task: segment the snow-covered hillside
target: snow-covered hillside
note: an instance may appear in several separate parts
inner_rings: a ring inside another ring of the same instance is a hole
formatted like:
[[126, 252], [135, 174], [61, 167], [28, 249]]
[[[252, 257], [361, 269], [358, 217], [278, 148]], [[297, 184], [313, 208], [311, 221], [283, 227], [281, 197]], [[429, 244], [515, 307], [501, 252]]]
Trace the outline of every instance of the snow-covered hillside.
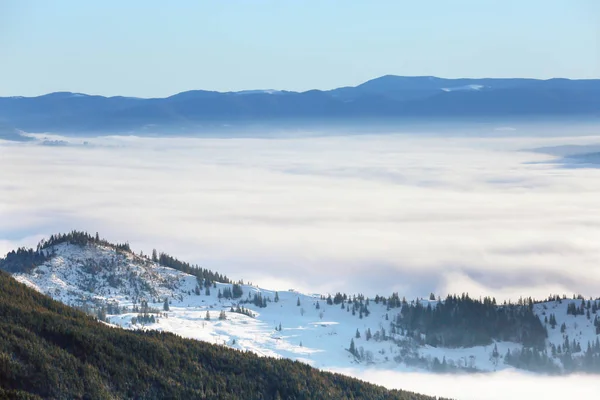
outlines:
[[[484, 346], [464, 348], [445, 348], [419, 344], [391, 326], [399, 309], [390, 310], [381, 302], [370, 301], [368, 315], [352, 311], [347, 302], [329, 305], [324, 296], [299, 293], [293, 290], [278, 292], [241, 284], [242, 295], [236, 299], [229, 298], [233, 284], [213, 283], [207, 286], [194, 276], [158, 264], [144, 257], [98, 244], [77, 245], [62, 243], [45, 250], [51, 255], [47, 261], [30, 272], [13, 274], [16, 279], [64, 303], [99, 314], [109, 322], [127, 329], [153, 329], [173, 332], [182, 336], [250, 351], [266, 356], [283, 357], [301, 361], [322, 369], [342, 368], [351, 366], [409, 370], [428, 369], [440, 370], [441, 366], [472, 371], [491, 371], [513, 368], [504, 362], [507, 354], [520, 354], [522, 344], [510, 342], [498, 342]], [[589, 309], [584, 301], [582, 315], [567, 315], [568, 307], [581, 309], [581, 300], [559, 300], [534, 304], [534, 312], [547, 329], [546, 353], [556, 367], [563, 369], [561, 356], [565, 351], [565, 341], [569, 342], [569, 352], [575, 360], [584, 358], [588, 343], [593, 345], [599, 340], [594, 323], [596, 307]], [[436, 306], [437, 301], [419, 300], [425, 306]]]

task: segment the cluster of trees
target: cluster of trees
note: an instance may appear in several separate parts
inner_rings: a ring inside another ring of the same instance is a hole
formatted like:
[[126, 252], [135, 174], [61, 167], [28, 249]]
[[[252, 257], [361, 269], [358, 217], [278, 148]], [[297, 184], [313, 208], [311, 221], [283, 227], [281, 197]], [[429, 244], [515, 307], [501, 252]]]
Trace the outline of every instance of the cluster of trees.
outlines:
[[547, 331], [533, 311], [533, 302], [528, 300], [518, 304], [509, 304], [498, 306], [494, 299], [487, 297], [482, 300], [471, 299], [466, 293], [461, 296], [448, 296], [445, 300], [433, 304], [429, 302], [425, 305], [419, 301], [403, 305], [395, 321], [397, 326], [406, 331], [408, 336], [420, 338], [421, 334], [425, 335], [425, 343], [433, 346], [452, 347], [468, 347], [491, 344], [493, 340], [518, 342], [528, 347], [543, 348], [547, 337]]
[[208, 282], [209, 286], [212, 282], [231, 283], [231, 280], [226, 276], [210, 270], [202, 268], [196, 265], [190, 265], [189, 263], [180, 261], [176, 258], [164, 253], [157, 254], [157, 250], [153, 250], [151, 260], [167, 267], [172, 268], [197, 277], [200, 282]]
[[247, 300], [240, 301], [240, 303], [245, 304], [251, 303], [258, 307], [262, 308], [266, 308], [267, 306], [267, 301], [271, 302], [270, 298], [265, 297], [260, 293], [256, 293], [251, 297], [250, 298], [250, 293]]
[[[139, 304], [140, 305], [136, 304], [136, 300], [134, 299], [134, 304], [132, 308], [132, 311], [144, 314], [152, 314], [150, 313], [158, 314], [160, 311], [156, 308], [154, 308], [150, 307], [148, 301], [145, 299], [141, 299]], [[164, 299], [167, 303], [168, 306], [168, 299]], [[163, 310], [164, 308], [164, 303], [163, 305]], [[168, 308], [167, 310], [164, 311], [168, 311]]]
[[[328, 295], [327, 297], [321, 296], [321, 299], [326, 301], [327, 305], [341, 305], [341, 308], [347, 311], [352, 313], [352, 315], [357, 315], [361, 319], [370, 315], [369, 305], [371, 301], [362, 294], [350, 296], [344, 293], [344, 294], [338, 292], [334, 297]], [[321, 307], [317, 301], [316, 308], [318, 309]], [[379, 296], [376, 297], [379, 299]]]
[[549, 323], [552, 329], [555, 329], [557, 322], [555, 314], [551, 313], [549, 319], [546, 315], [545, 319], [545, 323]]
[[525, 348], [512, 352], [508, 351], [504, 357], [504, 362], [509, 365], [531, 371], [556, 374], [562, 372], [559, 364], [562, 364], [565, 373], [581, 372], [586, 373], [600, 373], [600, 341], [597, 337], [594, 342], [588, 342], [584, 351], [580, 343], [565, 336], [564, 344], [558, 346], [552, 345], [550, 354], [545, 350], [538, 350], [531, 348]]
[[574, 302], [570, 302], [567, 306], [567, 314], [576, 316], [579, 315], [587, 315], [587, 318], [590, 319], [592, 314], [597, 314], [598, 309], [598, 305], [596, 301], [587, 300], [587, 302], [582, 299], [578, 307]]
[[[83, 312], [89, 315], [96, 316], [99, 320], [108, 322], [107, 315], [118, 315], [122, 313], [128, 313], [128, 307], [121, 307], [117, 301], [113, 301], [97, 303], [95, 307], [85, 302], [82, 304], [74, 307]], [[148, 315], [148, 313], [157, 312], [157, 310], [150, 308], [146, 306], [143, 310], [143, 315]], [[133, 309], [134, 312], [140, 312], [140, 307], [134, 306]]]
[[202, 287], [204, 287], [205, 295], [208, 296], [210, 295], [210, 290], [211, 286], [216, 289], [216, 283], [209, 280], [197, 276], [197, 280], [198, 284], [196, 285], [195, 290], [194, 289], [196, 295], [200, 295], [202, 290]]
[[255, 293], [253, 297], [252, 302], [255, 306], [262, 308], [268, 307], [267, 306], [267, 298], [262, 296], [262, 294], [260, 293]]
[[520, 350], [514, 350], [512, 353], [509, 349], [504, 357], [504, 363], [518, 368], [536, 372], [551, 373], [560, 373], [560, 367], [555, 362], [553, 358], [549, 356], [545, 350], [539, 350], [537, 349], [524, 347]]
[[224, 290], [219, 290], [218, 296], [219, 298], [232, 299], [236, 299], [241, 298], [243, 294], [243, 290], [240, 284], [233, 284], [232, 287], [226, 287], [222, 289]]
[[369, 363], [372, 363], [374, 358], [372, 352], [368, 350], [366, 352], [362, 346], [356, 346], [353, 339], [351, 339], [350, 345], [348, 350], [355, 358], [358, 361]]
[[329, 295], [325, 298], [324, 296], [321, 296], [321, 299], [326, 301], [328, 305], [334, 305], [332, 304], [338, 305], [343, 302], [347, 300], [347, 296], [346, 294], [342, 294], [338, 292], [333, 298], [331, 297], [333, 296]]
[[[560, 305], [562, 302], [567, 300], [567, 296], [565, 294], [561, 295], [555, 294], [549, 296], [545, 299], [540, 301], [536, 301], [536, 303], [551, 302], [558, 302]], [[573, 300], [585, 300], [584, 296], [580, 294], [573, 294], [572, 297]], [[600, 301], [600, 298], [595, 299]]]
[[138, 398], [151, 399], [164, 398], [275, 399], [328, 397], [333, 398], [420, 400], [436, 400], [432, 397], [401, 391], [391, 391], [341, 375], [320, 371], [300, 362], [259, 356], [199, 341], [184, 339], [173, 334], [154, 331], [131, 331], [112, 328], [99, 323], [93, 318], [53, 300], [26, 287], [4, 273], [0, 273], [0, 389], [0, 398], [40, 399], [65, 398]]
[[588, 342], [586, 350], [583, 357], [581, 365], [581, 369], [585, 372], [592, 373], [600, 373], [600, 340], [597, 336], [596, 339], [593, 343]]
[[142, 324], [149, 324], [153, 323], [158, 322], [158, 318], [157, 318], [152, 314], [138, 314], [137, 317], [132, 317], [131, 322], [131, 324], [135, 325], [139, 323]]
[[233, 312], [241, 314], [254, 318], [254, 314], [252, 311], [237, 304], [234, 308], [233, 304], [230, 309], [230, 312]]
[[367, 317], [371, 314], [368, 308], [369, 304], [369, 299], [367, 298], [364, 302], [362, 297], [358, 299], [355, 299], [351, 302], [349, 301], [346, 306], [347, 310], [351, 309], [352, 315], [358, 315], [361, 320], [363, 316]]
[[40, 249], [36, 250], [29, 248], [22, 247], [8, 253], [4, 258], [0, 258], [0, 269], [10, 273], [28, 273], [38, 266], [41, 265], [49, 259], [50, 255]]
[[66, 243], [83, 246], [90, 244], [95, 244], [114, 248], [121, 251], [131, 252], [131, 249], [128, 243], [117, 244], [111, 243], [104, 239], [101, 239], [98, 233], [92, 235], [86, 232], [73, 230], [72, 232], [64, 234], [56, 234], [52, 235], [47, 239], [41, 241], [38, 245], [38, 250], [47, 249], [62, 243]]
[[[219, 314], [218, 320], [226, 320], [227, 318], [226, 314], [224, 310], [221, 310]], [[209, 321], [211, 320], [210, 313], [207, 309], [204, 320]]]

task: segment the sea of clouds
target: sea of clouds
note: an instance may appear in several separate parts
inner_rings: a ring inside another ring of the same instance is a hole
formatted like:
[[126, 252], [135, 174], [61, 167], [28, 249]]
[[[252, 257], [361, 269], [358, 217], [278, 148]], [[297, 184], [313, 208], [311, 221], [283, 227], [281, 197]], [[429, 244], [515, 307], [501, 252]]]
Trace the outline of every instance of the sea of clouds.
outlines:
[[546, 135], [534, 126], [516, 132], [497, 129], [491, 134], [395, 134], [269, 138], [159, 138], [113, 137], [82, 139], [51, 137], [71, 144], [50, 147], [34, 143], [0, 142], [0, 255], [20, 245], [32, 246], [48, 234], [76, 229], [97, 232], [111, 241], [129, 241], [133, 249], [147, 253], [156, 248], [183, 259], [266, 287], [316, 292], [339, 291], [388, 294], [394, 290], [409, 297], [463, 292], [506, 299], [522, 296], [544, 297], [551, 293], [600, 295], [600, 168], [566, 168], [556, 156], [527, 150], [564, 145], [594, 146], [600, 141], [588, 128], [583, 135], [565, 128]]
[[334, 371], [390, 388], [406, 390], [429, 395], [460, 400], [529, 400], [533, 399], [556, 400], [563, 400], [568, 398], [588, 400], [597, 399], [600, 386], [598, 376], [586, 375], [554, 376], [550, 377], [508, 370], [500, 372], [485, 374], [440, 375], [374, 369], [338, 369]]
[[[598, 151], [600, 131], [593, 127], [578, 131], [566, 126], [552, 129], [532, 126], [517, 130], [506, 128], [466, 135], [456, 133], [352, 135], [271, 138], [159, 138], [111, 137], [79, 139], [48, 136], [53, 144], [0, 142], [0, 255], [19, 246], [34, 246], [42, 237], [75, 229], [97, 232], [111, 241], [129, 241], [133, 249], [149, 253], [154, 247], [190, 262], [273, 289], [294, 288], [311, 292], [339, 291], [388, 294], [393, 291], [410, 297], [463, 292], [514, 300], [521, 296], [545, 297], [552, 292], [600, 296], [600, 170], [591, 164], [573, 168], [556, 153]], [[337, 370], [388, 387], [469, 400], [530, 399], [534, 396], [548, 400], [597, 398], [600, 382], [596, 376], [542, 377], [508, 371], [492, 374], [449, 376], [370, 369]]]

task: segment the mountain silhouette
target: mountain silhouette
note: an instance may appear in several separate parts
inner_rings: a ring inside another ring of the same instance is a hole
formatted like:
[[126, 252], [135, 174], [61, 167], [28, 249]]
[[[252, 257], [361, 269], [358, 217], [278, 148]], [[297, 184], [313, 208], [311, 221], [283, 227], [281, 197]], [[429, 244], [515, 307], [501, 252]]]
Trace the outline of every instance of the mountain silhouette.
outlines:
[[0, 97], [0, 123], [4, 131], [21, 130], [31, 132], [94, 132], [155, 131], [169, 128], [190, 129], [206, 124], [239, 123], [262, 121], [316, 120], [369, 118], [490, 117], [552, 117], [575, 116], [598, 117], [600, 113], [600, 80], [580, 80], [558, 79], [541, 80], [517, 78], [449, 79], [428, 76], [410, 77], [386, 75], [353, 87], [343, 87], [327, 91], [313, 90], [302, 92], [267, 90], [253, 90], [238, 92], [221, 92], [197, 90], [187, 91], [163, 98], [108, 97], [67, 92], [58, 92], [36, 97]]

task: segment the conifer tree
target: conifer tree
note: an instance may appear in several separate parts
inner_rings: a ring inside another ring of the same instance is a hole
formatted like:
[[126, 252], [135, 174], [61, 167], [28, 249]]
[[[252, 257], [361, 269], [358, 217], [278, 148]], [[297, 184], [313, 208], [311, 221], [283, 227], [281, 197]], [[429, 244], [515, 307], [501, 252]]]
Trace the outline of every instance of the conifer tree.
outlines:
[[163, 310], [165, 311], [169, 311], [170, 310], [169, 305], [168, 298], [165, 298], [163, 306]]
[[554, 314], [550, 314], [549, 323], [552, 329], [554, 329], [557, 324], [556, 318]]
[[234, 299], [241, 298], [243, 295], [243, 290], [240, 284], [233, 284], [232, 289], [232, 296]]

